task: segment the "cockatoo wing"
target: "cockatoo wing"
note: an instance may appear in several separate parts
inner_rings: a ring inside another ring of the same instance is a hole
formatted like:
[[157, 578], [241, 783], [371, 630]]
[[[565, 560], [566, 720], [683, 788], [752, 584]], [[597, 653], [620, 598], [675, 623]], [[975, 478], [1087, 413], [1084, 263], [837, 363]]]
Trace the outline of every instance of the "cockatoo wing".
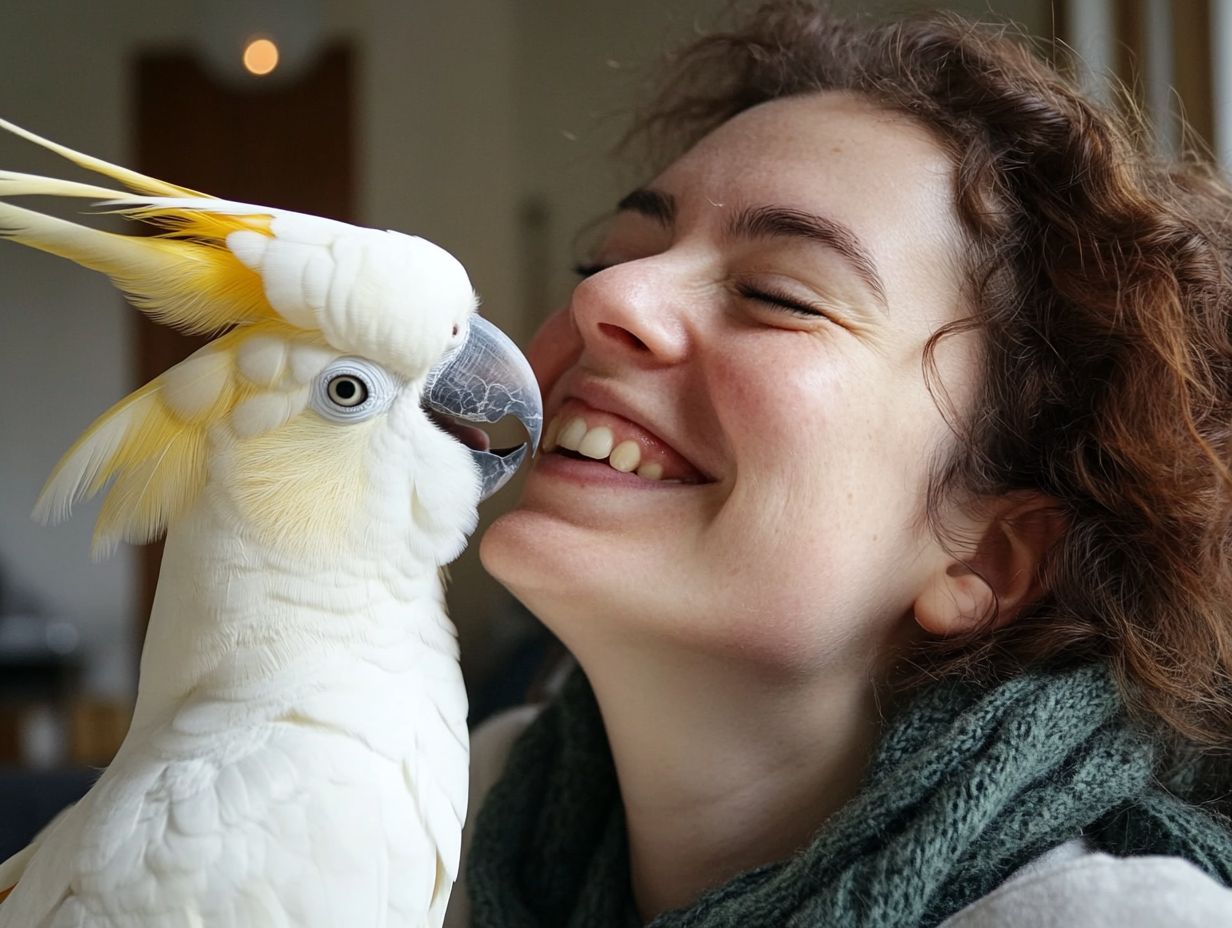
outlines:
[[19, 880], [29, 860], [37, 848], [37, 839], [29, 845], [11, 856], [0, 865], [0, 903], [6, 897]]
[[70, 806], [59, 813], [35, 838], [26, 848], [9, 858], [3, 865], [5, 892], [4, 902], [0, 902], [0, 926], [26, 924], [38, 925], [39, 922], [6, 921], [18, 905], [9, 901], [18, 885], [24, 886], [23, 891], [36, 899], [53, 901], [62, 895], [59, 875], [52, 873], [40, 874], [30, 866], [36, 854], [57, 840], [56, 836], [72, 830], [72, 814], [76, 806]]
[[169, 724], [117, 758], [94, 789], [47, 833], [37, 857], [0, 909], [0, 928], [336, 928], [343, 925], [414, 924], [427, 911], [443, 911], [452, 879], [421, 816], [420, 802], [401, 764], [379, 754], [352, 734], [289, 712], [252, 725], [251, 705], [210, 698], [191, 702]]
[[71, 811], [72, 805], [60, 811], [47, 825], [42, 828], [29, 845], [11, 856], [0, 865], [0, 904], [5, 899], [22, 877], [30, 860], [37, 851], [45, 839]]
[[[316, 724], [340, 731], [354, 729], [354, 719], [361, 717], [368, 719], [361, 738], [375, 753], [398, 764], [402, 779], [417, 803], [417, 816], [439, 854], [443, 874], [450, 884], [457, 879], [461, 847], [461, 828], [466, 812], [469, 742], [466, 693], [457, 671], [456, 655], [429, 648], [409, 648], [392, 635], [386, 642], [374, 643], [367, 655], [374, 679], [385, 678], [392, 681], [385, 697], [377, 700], [370, 692], [346, 685], [344, 680], [336, 678], [314, 696], [304, 700], [299, 710]], [[407, 719], [413, 719], [414, 743], [406, 744]], [[442, 637], [454, 638], [452, 629], [442, 629]]]

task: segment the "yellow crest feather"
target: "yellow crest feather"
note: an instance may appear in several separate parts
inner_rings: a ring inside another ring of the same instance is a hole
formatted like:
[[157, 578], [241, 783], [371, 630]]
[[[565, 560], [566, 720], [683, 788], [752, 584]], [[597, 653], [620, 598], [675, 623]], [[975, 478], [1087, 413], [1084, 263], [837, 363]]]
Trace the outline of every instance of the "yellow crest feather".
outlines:
[[221, 214], [183, 208], [145, 205], [119, 210], [123, 215], [150, 223], [164, 230], [161, 235], [143, 240], [168, 257], [166, 273], [125, 279], [121, 270], [109, 274], [133, 304], [158, 322], [195, 334], [209, 334], [233, 324], [249, 324], [279, 318], [266, 299], [261, 276], [240, 262], [225, 245], [227, 236], [236, 231], [255, 231], [270, 236], [270, 216]]
[[191, 334], [210, 334], [234, 325], [245, 325], [278, 317], [266, 300], [260, 275], [243, 264], [226, 246], [227, 235], [240, 231], [271, 235], [271, 218], [258, 207], [239, 210], [232, 204], [110, 164], [61, 146], [0, 119], [0, 127], [53, 151], [81, 167], [114, 179], [143, 197], [92, 185], [0, 170], [0, 197], [35, 195], [94, 199], [126, 218], [156, 227], [160, 235], [136, 236], [114, 234], [0, 201], [0, 236], [63, 257], [108, 275], [136, 307], [158, 321]]
[[139, 193], [158, 196], [185, 196], [202, 197], [206, 195], [193, 190], [153, 178], [74, 150], [38, 135], [6, 120], [0, 119], [0, 128], [56, 154], [83, 169], [106, 176]]
[[212, 244], [165, 238], [132, 238], [152, 253], [153, 260], [140, 267], [118, 263], [105, 270], [134, 306], [159, 323], [171, 326], [190, 334], [212, 334], [232, 325], [246, 325], [278, 318], [266, 299], [260, 275], [243, 265], [229, 250]]

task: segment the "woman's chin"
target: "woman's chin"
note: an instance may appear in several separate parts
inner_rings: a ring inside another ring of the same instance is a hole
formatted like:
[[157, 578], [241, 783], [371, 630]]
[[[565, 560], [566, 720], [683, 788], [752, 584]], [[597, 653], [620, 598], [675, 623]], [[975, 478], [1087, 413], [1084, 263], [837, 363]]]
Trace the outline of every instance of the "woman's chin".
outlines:
[[567, 587], [575, 583], [580, 570], [576, 564], [579, 542], [574, 529], [547, 514], [524, 508], [516, 508], [497, 517], [484, 533], [479, 542], [479, 558], [486, 571], [520, 599], [533, 591]]
[[533, 509], [518, 508], [499, 516], [485, 532], [479, 543], [479, 559], [489, 574], [555, 631], [555, 618], [568, 623], [568, 616], [585, 614], [588, 624], [599, 621], [600, 612], [621, 615], [646, 604], [640, 600], [645, 586], [628, 582], [630, 577], [646, 575], [648, 565], [633, 551], [614, 550], [585, 528]]

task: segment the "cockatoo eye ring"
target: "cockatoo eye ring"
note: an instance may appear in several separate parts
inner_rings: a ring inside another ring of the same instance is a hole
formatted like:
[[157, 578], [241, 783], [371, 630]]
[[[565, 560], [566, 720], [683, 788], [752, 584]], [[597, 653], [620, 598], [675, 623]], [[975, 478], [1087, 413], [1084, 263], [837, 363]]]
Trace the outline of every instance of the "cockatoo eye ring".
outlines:
[[331, 362], [316, 378], [312, 387], [311, 407], [318, 413], [329, 420], [342, 423], [364, 421], [388, 409], [398, 391], [398, 382], [382, 367], [366, 359], [357, 357], [343, 357]]
[[343, 374], [332, 377], [327, 385], [327, 391], [330, 401], [338, 406], [346, 408], [359, 406], [366, 402], [369, 395], [367, 385], [358, 377], [348, 374]]

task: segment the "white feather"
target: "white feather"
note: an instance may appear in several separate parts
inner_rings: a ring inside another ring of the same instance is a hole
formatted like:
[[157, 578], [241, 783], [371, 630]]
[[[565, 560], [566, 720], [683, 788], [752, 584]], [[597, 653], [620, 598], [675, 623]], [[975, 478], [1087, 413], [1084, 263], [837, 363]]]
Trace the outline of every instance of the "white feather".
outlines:
[[255, 385], [266, 388], [274, 387], [281, 378], [286, 367], [288, 348], [287, 341], [283, 338], [272, 336], [254, 335], [244, 341], [238, 349], [237, 366], [241, 374]]
[[291, 346], [289, 362], [291, 377], [295, 383], [306, 384], [315, 378], [340, 353], [325, 346], [308, 343], [297, 343]]
[[239, 404], [232, 413], [231, 424], [236, 434], [243, 439], [268, 432], [284, 424], [305, 409], [309, 396], [308, 387], [302, 387], [291, 391], [273, 390], [261, 393]]
[[184, 419], [192, 420], [204, 415], [217, 403], [223, 391], [230, 381], [232, 361], [231, 356], [226, 351], [211, 351], [207, 349], [199, 351], [189, 358], [167, 371], [162, 378], [162, 398], [171, 410]]
[[229, 234], [226, 239], [226, 245], [231, 251], [245, 266], [254, 271], [258, 272], [262, 270], [264, 258], [270, 240], [269, 236], [255, 231], [241, 230]]
[[304, 287], [308, 267], [313, 264], [320, 265], [316, 275], [324, 274], [329, 279], [335, 279], [338, 272], [334, 255], [324, 246], [277, 238], [269, 239], [260, 267], [266, 297], [273, 308], [290, 323], [306, 329], [321, 328], [320, 310], [323, 306], [310, 303]]

